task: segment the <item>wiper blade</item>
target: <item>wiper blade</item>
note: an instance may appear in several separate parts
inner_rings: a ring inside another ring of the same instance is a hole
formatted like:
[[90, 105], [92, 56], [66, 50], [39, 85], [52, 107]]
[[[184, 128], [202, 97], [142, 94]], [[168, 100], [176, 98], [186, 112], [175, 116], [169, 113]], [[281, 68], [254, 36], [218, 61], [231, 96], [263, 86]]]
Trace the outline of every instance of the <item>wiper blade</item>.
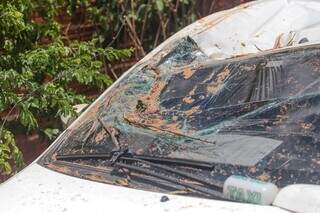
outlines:
[[223, 183], [219, 181], [208, 181], [198, 176], [173, 168], [167, 166], [149, 162], [144, 160], [131, 158], [129, 157], [124, 157], [121, 159], [128, 161], [133, 161], [142, 163], [155, 168], [161, 169], [163, 170], [189, 179], [200, 183], [206, 185], [213, 187], [217, 189], [222, 189], [223, 185]]
[[[175, 184], [180, 185], [192, 190], [208, 195], [225, 200], [226, 200], [225, 196], [223, 194], [220, 190], [211, 189], [213, 190], [211, 190], [207, 188], [208, 185], [201, 186], [184, 182], [174, 177], [163, 175], [159, 173], [157, 173], [149, 169], [147, 169], [137, 166], [131, 165], [129, 164], [116, 162], [115, 165], [116, 166], [123, 168], [128, 169], [131, 171], [138, 172], [143, 174], [161, 179]], [[200, 183], [204, 183], [208, 184], [209, 183], [202, 179], [193, 175], [177, 170], [172, 171], [174, 169], [170, 168], [171, 170], [174, 174], [182, 176], [198, 182]], [[155, 166], [148, 162], [140, 160], [138, 161], [140, 162], [150, 166]], [[170, 167], [161, 166], [163, 170], [169, 171], [168, 168]], [[216, 187], [211, 182], [209, 186], [213, 186]], [[155, 168], [160, 168], [158, 164]]]
[[[205, 162], [191, 160], [187, 159], [173, 158], [160, 157], [152, 156], [137, 155], [131, 154], [131, 158], [139, 159], [155, 163], [170, 165], [175, 165], [191, 167], [196, 168], [209, 170], [213, 169], [214, 166], [212, 164]], [[111, 159], [113, 155], [112, 153], [104, 153], [100, 154], [69, 154], [57, 155], [56, 158], [58, 160], [78, 160], [99, 159]]]
[[[216, 181], [208, 181], [198, 176], [179, 170], [163, 165], [164, 164], [171, 164], [180, 165], [199, 168], [211, 169], [214, 167], [210, 164], [189, 160], [167, 158], [136, 155], [131, 154], [127, 147], [119, 142], [116, 136], [119, 132], [115, 129], [106, 125], [103, 120], [98, 117], [98, 121], [102, 126], [105, 131], [110, 135], [111, 139], [117, 149], [109, 154], [83, 154], [75, 155], [77, 154], [67, 155], [57, 155], [56, 158], [58, 160], [74, 160], [97, 159], [107, 159], [110, 166], [115, 166], [123, 168], [150, 176], [158, 178], [175, 184], [180, 185], [192, 190], [221, 199], [226, 199], [222, 193], [223, 183]], [[203, 185], [203, 186], [187, 183], [179, 180], [178, 178], [169, 176], [138, 166], [130, 164], [123, 162], [131, 162], [129, 161], [143, 164], [157, 169], [165, 171], [170, 173], [199, 183]], [[209, 185], [210, 189], [207, 189]]]
[[[187, 159], [168, 158], [162, 157], [146, 156], [129, 154], [131, 156], [137, 159], [145, 160], [156, 163], [167, 164], [174, 164], [183, 166], [187, 166], [196, 168], [205, 169], [212, 169], [213, 165], [209, 163], [205, 162], [195, 161]], [[101, 125], [106, 132], [108, 133], [111, 138], [112, 143], [115, 145], [117, 152], [120, 150], [125, 151], [123, 150], [129, 151], [126, 149], [129, 149], [119, 142], [117, 137], [115, 136], [119, 134], [119, 131], [116, 129], [107, 125], [99, 116], [97, 120]], [[112, 158], [111, 154], [85, 154], [86, 155], [80, 154], [82, 155], [66, 155], [60, 156], [62, 160], [65, 159], [95, 159]], [[112, 153], [113, 156], [115, 154], [113, 153]]]
[[[83, 155], [57, 155], [56, 158], [58, 160], [71, 160], [102, 159], [106, 159], [110, 161], [112, 166], [114, 166], [127, 169], [131, 171], [138, 172], [143, 174], [161, 179], [175, 184], [180, 185], [192, 190], [221, 199], [225, 199], [225, 198], [222, 192], [223, 182], [213, 180], [209, 181], [199, 176], [170, 167], [156, 163], [150, 162], [153, 160], [156, 162], [161, 158], [146, 157], [146, 160], [143, 159], [144, 156], [133, 156], [122, 154], [124, 155], [117, 156], [116, 160], [112, 164], [111, 160], [115, 156], [111, 154], [97, 154]], [[130, 164], [123, 162], [134, 162], [139, 163], [161, 170], [165, 171], [170, 173], [199, 183], [203, 185], [203, 186], [187, 183], [179, 180], [178, 178], [165, 175], [153, 171], [142, 167]], [[179, 164], [179, 163], [188, 164], [187, 160], [180, 160], [176, 161], [173, 159], [162, 159], [161, 162]], [[196, 164], [198, 163], [192, 162]]]

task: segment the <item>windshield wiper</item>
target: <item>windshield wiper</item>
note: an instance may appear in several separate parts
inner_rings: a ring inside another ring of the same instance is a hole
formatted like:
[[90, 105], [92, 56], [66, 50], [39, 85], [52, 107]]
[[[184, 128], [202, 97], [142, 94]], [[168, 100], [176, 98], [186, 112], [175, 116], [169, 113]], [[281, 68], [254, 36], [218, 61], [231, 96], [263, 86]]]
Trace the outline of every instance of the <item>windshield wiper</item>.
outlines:
[[175, 177], [173, 177], [161, 174], [145, 168], [125, 163], [121, 163], [117, 162], [116, 161], [115, 166], [122, 168], [124, 168], [134, 172], [138, 172], [146, 175], [161, 179], [175, 184], [180, 185], [192, 190], [217, 198], [221, 199], [226, 200], [226, 199], [222, 192], [222, 188], [216, 187], [216, 183], [207, 181], [197, 176], [178, 170], [165, 166], [155, 164], [145, 161], [137, 159], [133, 159], [141, 163], [154, 167], [158, 169], [162, 169], [175, 175], [178, 175], [191, 180], [202, 184], [203, 186], [198, 185], [185, 182], [182, 181]]
[[[145, 158], [146, 160], [137, 157], [144, 157], [140, 156], [132, 156], [127, 150], [122, 153], [115, 151], [109, 154], [82, 155], [57, 155], [56, 158], [58, 160], [71, 160], [100, 159], [104, 159], [109, 160], [109, 165], [115, 167], [124, 168], [134, 172], [137, 172], [145, 175], [150, 176], [164, 180], [185, 187], [194, 191], [221, 199], [226, 199], [222, 192], [223, 183], [219, 181], [213, 180], [209, 181], [203, 178], [193, 174], [183, 171], [164, 165], [157, 163], [149, 162], [153, 160], [157, 162], [160, 158], [153, 159], [153, 157], [149, 157]], [[201, 184], [202, 186], [181, 181], [179, 178], [161, 174], [150, 169], [128, 163], [128, 162], [139, 163], [160, 170], [162, 170], [171, 174], [185, 178]], [[172, 159], [165, 159], [169, 161], [161, 161], [167, 163], [177, 163]], [[186, 165], [187, 161], [182, 160], [176, 162]], [[195, 165], [191, 163], [193, 167]]]
[[114, 164], [121, 159], [122, 161], [139, 162], [157, 168], [165, 170], [171, 172], [176, 173], [181, 176], [209, 185], [214, 186], [212, 187], [222, 188], [223, 183], [218, 181], [211, 182], [200, 180], [199, 181], [199, 177], [191, 175], [190, 173], [183, 172], [164, 165], [175, 165], [184, 166], [202, 169], [213, 169], [213, 165], [208, 164], [189, 160], [181, 159], [176, 159], [156, 157], [146, 156], [132, 155], [127, 151], [123, 153], [119, 153], [118, 151], [114, 151], [109, 154], [81, 154], [75, 155], [77, 154], [65, 155], [57, 155], [56, 158], [58, 160], [79, 160], [102, 159], [109, 160], [110, 165]]
[[[206, 163], [189, 160], [181, 159], [175, 159], [169, 158], [134, 155], [129, 151], [128, 147], [120, 143], [116, 137], [119, 133], [116, 129], [109, 127], [98, 117], [98, 121], [109, 135], [116, 148], [116, 150], [110, 152], [105, 154], [85, 154], [57, 155], [56, 158], [58, 160], [73, 160], [104, 159], [108, 160], [109, 166], [124, 168], [132, 171], [144, 174], [148, 176], [152, 176], [172, 183], [180, 185], [192, 190], [211, 196], [222, 199], [225, 199], [222, 192], [223, 183], [218, 181], [208, 181], [205, 179], [190, 173], [185, 172], [165, 165], [167, 164], [184, 166], [210, 170], [213, 168], [213, 165]], [[131, 163], [138, 163], [152, 167], [156, 169], [197, 182], [203, 185], [203, 186], [187, 183], [179, 180], [178, 178], [162, 174], [146, 168], [135, 165]]]
[[[138, 159], [160, 164], [184, 166], [189, 167], [203, 169], [207, 170], [211, 170], [215, 167], [211, 164], [206, 162], [197, 161], [186, 159], [174, 158], [170, 158], [153, 156], [137, 155], [131, 154], [130, 158]], [[100, 154], [67, 154], [59, 155], [59, 153], [56, 157], [57, 160], [79, 160], [100, 159], [111, 159], [113, 155], [113, 153], [102, 153]], [[124, 158], [126, 157], [121, 157]]]

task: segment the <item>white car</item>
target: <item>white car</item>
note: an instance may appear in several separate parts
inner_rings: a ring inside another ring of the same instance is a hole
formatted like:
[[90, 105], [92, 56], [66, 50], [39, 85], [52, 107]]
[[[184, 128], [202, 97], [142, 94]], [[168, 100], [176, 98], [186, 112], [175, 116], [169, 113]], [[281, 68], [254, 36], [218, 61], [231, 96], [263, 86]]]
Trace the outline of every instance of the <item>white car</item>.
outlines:
[[59, 212], [89, 213], [122, 212], [211, 212], [227, 213], [234, 212], [320, 212], [320, 43], [320, 2], [316, 0], [266, 0], [253, 2], [208, 16], [183, 29], [155, 49], [128, 71], [111, 87], [106, 91], [74, 122], [68, 127], [42, 156], [22, 171], [0, 186], [0, 213], [28, 212], [32, 213]]

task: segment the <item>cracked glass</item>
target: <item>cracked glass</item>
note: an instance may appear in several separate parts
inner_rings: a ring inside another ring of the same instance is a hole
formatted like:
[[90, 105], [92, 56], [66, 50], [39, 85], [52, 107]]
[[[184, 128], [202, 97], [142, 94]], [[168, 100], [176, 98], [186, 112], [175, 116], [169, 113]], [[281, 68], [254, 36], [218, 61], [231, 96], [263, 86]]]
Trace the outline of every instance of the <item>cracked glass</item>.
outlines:
[[109, 153], [116, 148], [111, 136], [98, 120], [101, 119], [114, 133], [120, 143], [126, 145], [135, 155], [153, 156], [171, 158], [179, 158], [211, 163], [214, 167], [209, 175], [222, 181], [234, 173], [276, 183], [279, 187], [296, 183], [306, 183], [319, 184], [320, 158], [319, 150], [320, 116], [320, 45], [296, 47], [228, 59], [220, 61], [209, 59], [191, 38], [186, 37], [175, 44], [162, 50], [146, 62], [139, 64], [119, 81], [114, 87], [89, 109], [81, 123], [74, 125], [65, 132], [55, 153], [60, 155], [73, 154], [94, 154]]

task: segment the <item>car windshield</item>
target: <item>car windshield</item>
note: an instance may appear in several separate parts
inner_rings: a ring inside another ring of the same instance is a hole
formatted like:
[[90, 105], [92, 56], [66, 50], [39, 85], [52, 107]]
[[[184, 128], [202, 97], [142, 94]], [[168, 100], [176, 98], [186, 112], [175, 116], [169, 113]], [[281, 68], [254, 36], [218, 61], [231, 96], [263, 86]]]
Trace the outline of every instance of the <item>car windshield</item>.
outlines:
[[[145, 63], [140, 63], [120, 80], [92, 106], [82, 117], [81, 122], [76, 122], [60, 137], [58, 145], [46, 156], [53, 163], [55, 154], [62, 155], [78, 154], [80, 155], [109, 153], [116, 148], [111, 137], [99, 121], [100, 120], [115, 132], [119, 142], [126, 145], [135, 155], [152, 156], [177, 159], [184, 159], [209, 163], [215, 165], [209, 176], [222, 181], [233, 174], [242, 175], [273, 182], [280, 187], [296, 183], [306, 183], [319, 184], [320, 158], [319, 150], [320, 116], [320, 45], [291, 48], [219, 61], [208, 58], [191, 38], [185, 37], [169, 48], [165, 48]], [[101, 161], [87, 164], [98, 167], [102, 165]]]

